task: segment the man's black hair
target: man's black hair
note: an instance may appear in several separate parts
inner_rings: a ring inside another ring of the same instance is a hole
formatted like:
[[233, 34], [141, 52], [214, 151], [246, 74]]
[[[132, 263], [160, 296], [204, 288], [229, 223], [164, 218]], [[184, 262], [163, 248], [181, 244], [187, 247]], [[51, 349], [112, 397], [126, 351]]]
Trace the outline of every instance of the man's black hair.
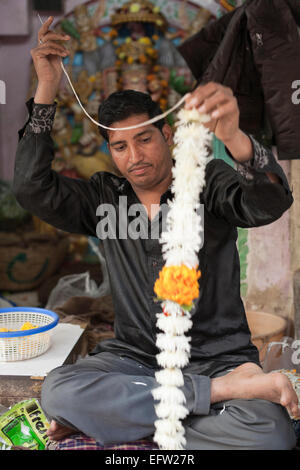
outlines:
[[[99, 106], [98, 115], [99, 123], [111, 128], [114, 122], [121, 121], [129, 117], [134, 115], [147, 114], [150, 119], [162, 113], [162, 111], [158, 104], [154, 102], [149, 94], [133, 90], [124, 90], [122, 91], [114, 92]], [[164, 118], [152, 124], [156, 126], [161, 132], [165, 122]], [[106, 141], [108, 141], [108, 133], [106, 129], [99, 127], [99, 131]]]

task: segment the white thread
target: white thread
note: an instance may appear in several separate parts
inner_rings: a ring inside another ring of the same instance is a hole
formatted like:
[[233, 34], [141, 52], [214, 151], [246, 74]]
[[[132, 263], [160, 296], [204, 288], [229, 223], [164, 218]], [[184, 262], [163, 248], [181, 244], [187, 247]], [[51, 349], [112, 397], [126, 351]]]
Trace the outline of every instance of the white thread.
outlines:
[[[127, 127], [120, 128], [116, 128], [108, 127], [98, 122], [91, 117], [85, 109], [82, 104], [74, 88], [70, 78], [63, 64], [61, 59], [61, 67], [63, 71], [67, 78], [69, 84], [77, 100], [80, 107], [85, 114], [94, 124], [107, 130], [130, 130], [139, 128], [148, 125], [152, 124], [164, 118], [169, 114], [179, 107], [186, 99], [186, 95], [183, 96], [174, 106], [163, 113], [151, 119], [136, 125]], [[44, 24], [38, 12], [37, 14], [42, 25]]]

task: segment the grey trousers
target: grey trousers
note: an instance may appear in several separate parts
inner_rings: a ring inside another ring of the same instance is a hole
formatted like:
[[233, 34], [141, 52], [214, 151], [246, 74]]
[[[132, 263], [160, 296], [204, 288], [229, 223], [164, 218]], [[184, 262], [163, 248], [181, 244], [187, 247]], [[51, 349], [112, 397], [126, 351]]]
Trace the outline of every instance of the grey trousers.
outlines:
[[[79, 360], [76, 364], [62, 366], [51, 371], [44, 381], [41, 398], [41, 405], [47, 417], [96, 439], [103, 445], [128, 442], [154, 435], [155, 430], [154, 422], [157, 418], [154, 407], [155, 403], [151, 390], [159, 385], [154, 378], [154, 370], [130, 358], [107, 352], [103, 352]], [[246, 449], [261, 450], [289, 450], [296, 446], [296, 436], [287, 412], [282, 406], [263, 400], [232, 400], [210, 405], [210, 377], [188, 372], [188, 367], [184, 371], [184, 385], [182, 389], [186, 398], [186, 405], [190, 413], [183, 423], [185, 428], [186, 450], [220, 450], [233, 449], [242, 450]]]

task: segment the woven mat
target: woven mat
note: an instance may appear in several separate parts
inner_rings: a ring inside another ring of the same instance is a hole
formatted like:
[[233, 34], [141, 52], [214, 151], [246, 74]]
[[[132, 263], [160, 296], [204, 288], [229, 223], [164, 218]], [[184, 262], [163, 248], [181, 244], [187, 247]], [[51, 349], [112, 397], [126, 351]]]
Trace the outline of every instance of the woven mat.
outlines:
[[49, 450], [148, 450], [159, 449], [153, 441], [144, 439], [126, 443], [116, 445], [106, 446], [102, 445], [94, 439], [86, 436], [82, 434], [75, 434], [54, 443], [51, 442], [48, 447]]

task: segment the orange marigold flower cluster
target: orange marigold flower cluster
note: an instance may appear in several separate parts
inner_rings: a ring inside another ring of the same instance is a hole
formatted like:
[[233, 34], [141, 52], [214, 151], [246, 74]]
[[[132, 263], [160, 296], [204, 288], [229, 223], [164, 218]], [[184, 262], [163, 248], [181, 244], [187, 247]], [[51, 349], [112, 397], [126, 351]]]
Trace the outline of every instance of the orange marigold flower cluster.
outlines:
[[160, 272], [159, 277], [156, 281], [154, 287], [154, 291], [160, 299], [170, 300], [182, 305], [190, 306], [192, 304], [193, 300], [197, 298], [199, 294], [199, 289], [198, 280], [202, 273], [198, 270], [189, 268], [184, 265], [179, 266], [164, 266]]

